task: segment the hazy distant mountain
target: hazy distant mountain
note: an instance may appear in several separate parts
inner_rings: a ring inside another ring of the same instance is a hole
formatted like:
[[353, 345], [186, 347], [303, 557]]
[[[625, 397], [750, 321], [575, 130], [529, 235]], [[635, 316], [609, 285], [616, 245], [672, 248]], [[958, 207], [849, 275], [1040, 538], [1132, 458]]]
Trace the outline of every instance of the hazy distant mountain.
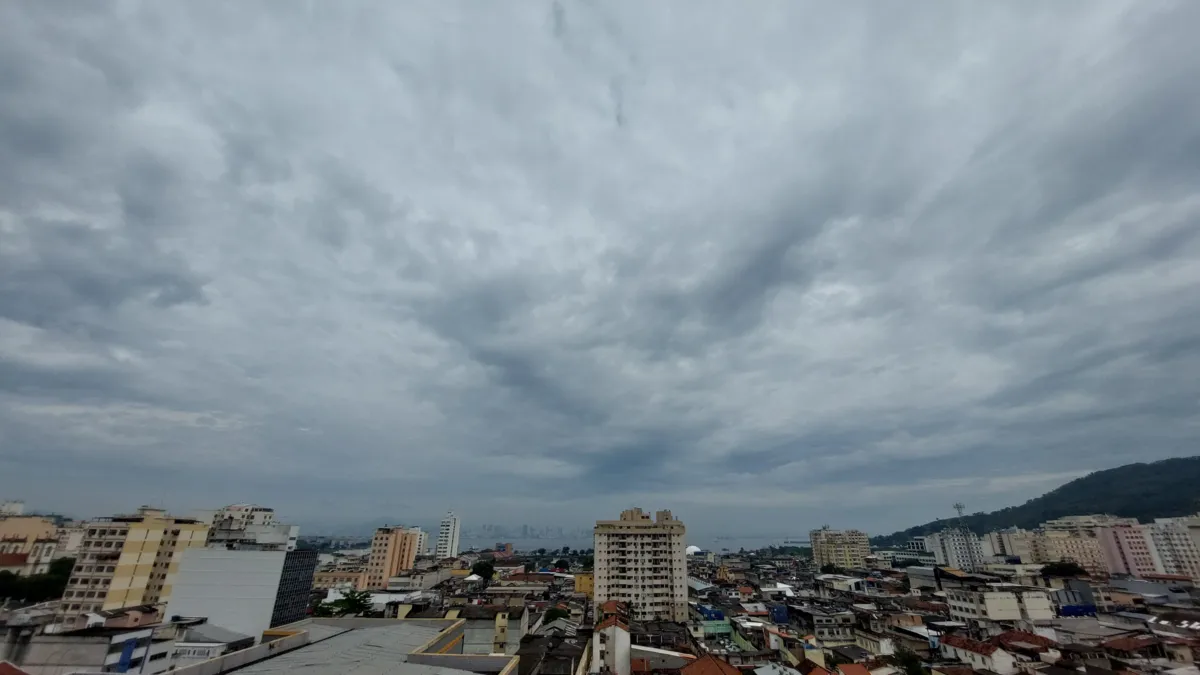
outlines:
[[[1136, 518], [1147, 523], [1155, 518], [1187, 515], [1200, 511], [1200, 456], [1133, 464], [1096, 472], [1074, 480], [1054, 490], [1020, 505], [986, 513], [978, 513], [963, 517], [963, 524], [978, 534], [1012, 526], [1030, 529], [1047, 520], [1069, 515], [1103, 513]], [[871, 538], [874, 546], [900, 546], [912, 537], [926, 535], [946, 527], [954, 519], [946, 519], [931, 522], [888, 535]]]

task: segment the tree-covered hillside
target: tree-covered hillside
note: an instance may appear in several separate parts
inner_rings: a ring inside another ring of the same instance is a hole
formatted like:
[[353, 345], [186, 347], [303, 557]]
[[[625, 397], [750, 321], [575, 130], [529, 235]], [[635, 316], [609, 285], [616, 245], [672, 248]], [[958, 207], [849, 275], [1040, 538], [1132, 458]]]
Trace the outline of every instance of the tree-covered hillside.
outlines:
[[[1136, 518], [1147, 523], [1155, 518], [1187, 515], [1200, 511], [1200, 456], [1133, 464], [1096, 472], [1072, 481], [1052, 491], [1018, 506], [1010, 507], [989, 513], [976, 513], [963, 518], [964, 524], [978, 534], [1013, 526], [1030, 529], [1047, 520], [1069, 515], [1103, 513]], [[888, 535], [872, 538], [872, 544], [879, 547], [900, 546], [910, 538], [932, 533], [948, 525], [951, 518], [928, 523]]]

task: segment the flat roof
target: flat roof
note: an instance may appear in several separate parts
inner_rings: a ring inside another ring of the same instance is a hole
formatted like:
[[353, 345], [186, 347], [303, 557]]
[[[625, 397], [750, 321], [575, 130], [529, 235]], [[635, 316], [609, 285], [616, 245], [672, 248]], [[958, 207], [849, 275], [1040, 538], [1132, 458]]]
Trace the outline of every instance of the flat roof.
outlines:
[[398, 673], [406, 675], [462, 675], [468, 671], [442, 667], [408, 663], [408, 655], [440, 634], [444, 627], [440, 625], [424, 625], [398, 620], [394, 625], [352, 629], [329, 638], [247, 666], [239, 670], [239, 675], [272, 675], [298, 671], [308, 675], [389, 675]]

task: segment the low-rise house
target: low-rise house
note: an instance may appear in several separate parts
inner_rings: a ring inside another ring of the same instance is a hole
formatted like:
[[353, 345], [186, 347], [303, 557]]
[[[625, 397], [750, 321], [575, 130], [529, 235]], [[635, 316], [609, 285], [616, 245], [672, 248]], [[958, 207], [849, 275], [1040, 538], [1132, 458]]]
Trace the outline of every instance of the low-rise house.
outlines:
[[1016, 660], [1014, 656], [998, 646], [957, 635], [943, 635], [940, 641], [940, 649], [943, 658], [959, 660], [977, 670], [989, 670], [1000, 675], [1010, 675], [1016, 671]]
[[255, 637], [241, 634], [210, 624], [202, 623], [194, 626], [182, 629], [173, 646], [170, 658], [170, 669], [177, 669], [219, 657], [232, 652], [251, 647], [255, 644]]
[[146, 626], [134, 629], [102, 627], [98, 626], [59, 633], [17, 636], [17, 642], [5, 644], [6, 653], [0, 654], [0, 659], [7, 660], [32, 675], [56, 675], [74, 672], [113, 672], [123, 668], [132, 672], [142, 672], [152, 675], [168, 671], [172, 644], [171, 640], [154, 638], [155, 626]]

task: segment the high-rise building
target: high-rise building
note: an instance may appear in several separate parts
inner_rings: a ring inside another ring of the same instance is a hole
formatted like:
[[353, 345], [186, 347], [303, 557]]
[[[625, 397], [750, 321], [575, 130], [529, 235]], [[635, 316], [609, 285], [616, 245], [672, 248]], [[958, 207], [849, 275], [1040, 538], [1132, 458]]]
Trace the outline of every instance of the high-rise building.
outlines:
[[386, 590], [390, 578], [404, 571], [414, 569], [421, 533], [420, 528], [396, 527], [384, 527], [377, 529], [372, 540], [371, 549], [366, 570], [363, 578], [364, 590]]
[[24, 501], [15, 500], [6, 501], [0, 502], [0, 517], [13, 516], [20, 516], [24, 514], [25, 506]]
[[1032, 540], [1032, 563], [1074, 562], [1094, 577], [1107, 576], [1108, 567], [1101, 549], [1099, 540], [1090, 529], [1077, 529], [1064, 528], [1045, 530], [1036, 533]]
[[428, 555], [429, 552], [428, 547], [428, 540], [427, 533], [419, 528], [412, 528], [416, 533], [418, 537], [417, 540], [416, 555], [421, 556]]
[[810, 542], [812, 547], [814, 564], [819, 568], [828, 564], [841, 569], [856, 569], [865, 567], [865, 559], [870, 553], [869, 539], [866, 533], [858, 530], [835, 530], [825, 527], [810, 532]]
[[60, 617], [69, 624], [89, 612], [165, 602], [170, 598], [182, 554], [188, 548], [205, 546], [209, 525], [193, 519], [174, 518], [162, 510], [144, 506], [134, 515], [121, 515], [90, 521], [60, 606]]
[[229, 505], [217, 510], [213, 513], [211, 525], [217, 527], [226, 522], [225, 526], [237, 529], [252, 525], [263, 526], [275, 524], [275, 509], [247, 503]]
[[1034, 533], [1020, 528], [1009, 528], [987, 533], [980, 541], [986, 555], [1012, 557], [1019, 557], [1023, 563], [1033, 563], [1033, 545]]
[[951, 567], [970, 572], [978, 571], [982, 568], [984, 557], [981, 543], [977, 535], [965, 528], [951, 527], [925, 537], [926, 544], [929, 551], [934, 553], [938, 565]]
[[1043, 522], [1040, 529], [1044, 532], [1061, 531], [1084, 536], [1096, 536], [1097, 527], [1119, 525], [1137, 525], [1138, 521], [1134, 518], [1119, 517], [1106, 514], [1088, 514], [1082, 515], [1067, 516]]
[[184, 551], [171, 598], [167, 604], [166, 616], [205, 617], [210, 624], [256, 638], [269, 628], [301, 620], [306, 614], [319, 554], [314, 550], [285, 550], [281, 548], [253, 548], [197, 547]]
[[460, 522], [457, 516], [452, 512], [448, 512], [446, 516], [441, 520], [435, 554], [436, 558], [440, 559], [457, 556], [459, 552], [460, 528]]
[[1096, 533], [1106, 565], [1110, 573], [1140, 577], [1146, 574], [1158, 574], [1164, 571], [1156, 547], [1147, 527], [1136, 523], [1130, 524], [1116, 524], [1096, 527]]
[[1200, 583], [1200, 514], [1193, 516], [1178, 518], [1157, 518], [1153, 524], [1147, 526], [1165, 573], [1189, 576], [1195, 582]]
[[594, 530], [594, 601], [597, 607], [610, 600], [628, 603], [633, 618], [641, 620], [657, 619], [684, 622], [688, 619], [684, 525], [668, 511], [658, 511], [653, 519], [638, 507], [621, 512], [619, 520], [597, 521]]
[[296, 550], [299, 527], [276, 522], [273, 510], [262, 507], [240, 508], [249, 505], [235, 505], [234, 509], [246, 513], [248, 517], [224, 516], [213, 519], [219, 524], [209, 532], [206, 548], [189, 548], [182, 556], [171, 599], [168, 604], [168, 616], [204, 617], [211, 624], [257, 638], [265, 629], [303, 619], [306, 615], [318, 557], [317, 552]]

